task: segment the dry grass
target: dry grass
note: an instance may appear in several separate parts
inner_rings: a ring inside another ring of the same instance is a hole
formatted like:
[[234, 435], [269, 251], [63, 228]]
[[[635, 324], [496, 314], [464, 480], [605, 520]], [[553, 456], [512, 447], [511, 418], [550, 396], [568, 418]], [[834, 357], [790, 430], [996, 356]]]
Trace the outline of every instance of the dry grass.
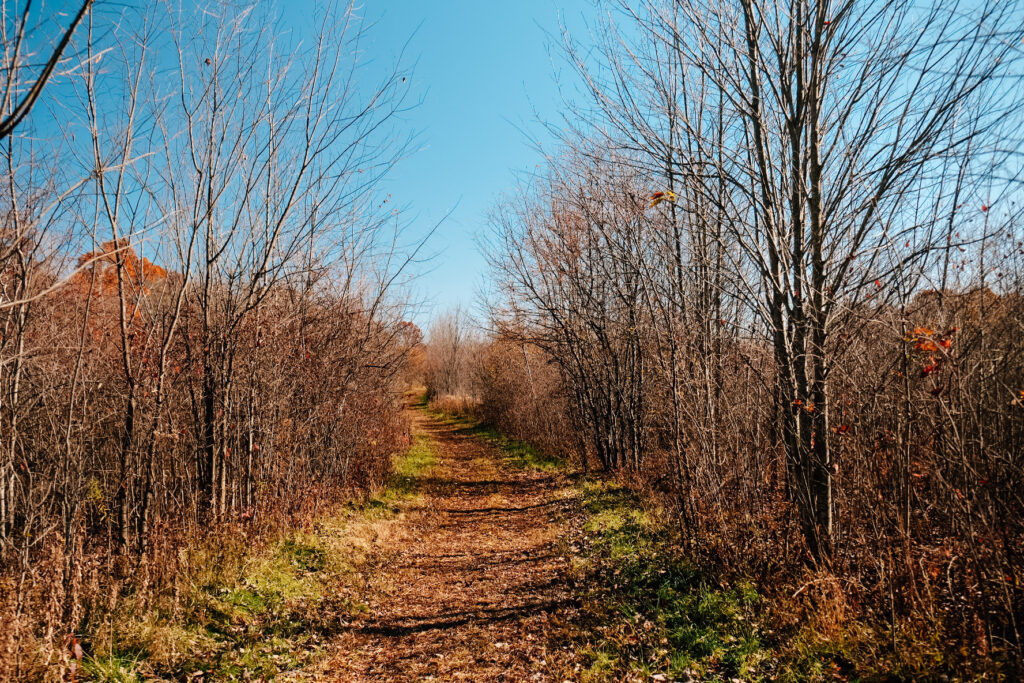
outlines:
[[478, 415], [481, 404], [479, 400], [467, 395], [456, 395], [448, 394], [431, 398], [428, 405], [434, 411], [451, 415], [469, 415], [473, 416]]
[[[59, 639], [49, 636], [33, 641], [20, 653], [21, 670], [6, 677], [11, 680], [67, 681], [72, 674], [96, 681], [178, 680], [202, 671], [208, 679], [221, 680], [240, 676], [271, 677], [312, 664], [323, 656], [326, 644], [366, 608], [365, 595], [380, 549], [401, 545], [404, 506], [416, 498], [416, 483], [436, 462], [432, 442], [420, 436], [404, 456], [396, 458], [391, 482], [371, 495], [312, 510], [302, 515], [253, 528], [234, 524], [181, 547], [174, 577], [157, 591], [134, 588], [145, 584], [146, 567], [140, 564], [133, 583], [122, 582], [83, 619], [78, 641], [65, 640], [60, 651], [46, 645]], [[74, 657], [74, 642], [80, 643], [84, 653], [80, 661]]]

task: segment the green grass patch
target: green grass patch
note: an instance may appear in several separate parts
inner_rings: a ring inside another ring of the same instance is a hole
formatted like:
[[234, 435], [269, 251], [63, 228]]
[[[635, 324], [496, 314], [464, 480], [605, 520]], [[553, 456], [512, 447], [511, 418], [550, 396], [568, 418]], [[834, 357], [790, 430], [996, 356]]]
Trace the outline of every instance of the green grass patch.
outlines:
[[144, 653], [120, 654], [102, 655], [94, 657], [88, 657], [83, 661], [82, 670], [86, 680], [99, 681], [106, 683], [141, 683], [140, 662]]
[[268, 543], [249, 544], [241, 541], [207, 549], [192, 549], [191, 572], [178, 586], [184, 595], [175, 611], [152, 606], [142, 615], [125, 608], [113, 621], [103, 642], [87, 643], [97, 649], [81, 663], [84, 680], [115, 683], [148, 680], [269, 680], [313, 663], [322, 656], [330, 639], [367, 610], [354, 579], [360, 562], [401, 507], [399, 503], [415, 496], [419, 481], [437, 462], [431, 439], [418, 435], [407, 452], [395, 458], [390, 483], [372, 498], [338, 507], [338, 511], [317, 521], [309, 530], [295, 529]]
[[317, 533], [296, 531], [246, 560], [236, 579], [192, 587], [186, 619], [161, 633], [163, 637], [177, 639], [177, 649], [184, 654], [170, 669], [152, 671], [158, 675], [182, 678], [202, 671], [212, 680], [239, 680], [249, 678], [270, 678], [305, 665], [320, 655], [324, 642], [364, 607], [358, 602], [331, 589], [339, 577], [347, 571], [346, 558]]
[[353, 508], [365, 514], [381, 517], [386, 517], [394, 514], [399, 510], [398, 503], [416, 497], [420, 479], [437, 463], [437, 457], [433, 441], [425, 435], [415, 435], [411, 447], [403, 455], [394, 457], [392, 473], [387, 486], [377, 494], [360, 503], [353, 503]]
[[506, 438], [492, 427], [482, 424], [478, 424], [470, 427], [466, 427], [464, 431], [484, 439], [500, 449], [504, 455], [507, 462], [513, 467], [545, 471], [552, 471], [564, 468], [565, 464], [562, 459], [545, 454], [527, 443]]
[[693, 563], [662, 515], [649, 507], [641, 495], [608, 480], [585, 480], [577, 485], [581, 517], [574, 534], [564, 544], [571, 561], [571, 573], [583, 613], [572, 625], [573, 641], [586, 667], [581, 681], [644, 680], [661, 673], [667, 680], [804, 682], [817, 681], [936, 680], [952, 667], [942, 660], [938, 633], [918, 624], [901, 624], [900, 641], [893, 649], [891, 632], [869, 627], [867, 622], [846, 616], [845, 598], [825, 574], [809, 574], [801, 597], [791, 595], [797, 587], [756, 586], [752, 580], [740, 578], [725, 580], [714, 568]]
[[437, 459], [433, 443], [429, 437], [422, 435], [416, 435], [410, 448], [403, 456], [395, 460], [393, 474], [384, 494], [394, 496], [409, 496], [415, 492], [418, 482], [426, 472], [430, 470], [436, 463]]
[[568, 547], [573, 556], [574, 578], [584, 609], [577, 631], [576, 645], [588, 667], [583, 680], [604, 681], [662, 674], [674, 679], [724, 680], [763, 680], [771, 677], [772, 653], [764, 641], [754, 618], [761, 598], [750, 584], [721, 587], [708, 575], [686, 561], [672, 545], [667, 532], [629, 489], [608, 482], [588, 481], [579, 486], [584, 519], [576, 540]]

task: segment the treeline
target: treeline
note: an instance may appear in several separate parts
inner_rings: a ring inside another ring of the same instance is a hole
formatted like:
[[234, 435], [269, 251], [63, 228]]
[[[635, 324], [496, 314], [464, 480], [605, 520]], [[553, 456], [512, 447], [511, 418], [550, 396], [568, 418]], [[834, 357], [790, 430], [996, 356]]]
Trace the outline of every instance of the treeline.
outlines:
[[[313, 41], [290, 39], [277, 6], [243, 8], [224, 3], [190, 10], [163, 3], [135, 9], [92, 7], [30, 120], [2, 142], [0, 257], [0, 679], [63, 678], [96, 643], [89, 641], [107, 622], [127, 600], [144, 612], [157, 598], [184, 590], [177, 573], [191, 548], [227, 533], [256, 539], [276, 525], [381, 483], [390, 471], [390, 456], [408, 445], [408, 431], [400, 401], [406, 356], [420, 334], [403, 321], [402, 278], [416, 247], [402, 247], [400, 220], [378, 183], [404, 149], [391, 120], [404, 106], [406, 75], [398, 69], [369, 69], [358, 60], [365, 29], [352, 6], [320, 7], [312, 18]], [[5, 33], [4, 67], [14, 94], [30, 89], [35, 74], [24, 54], [48, 44], [46, 35]]]
[[[1024, 259], [1020, 184], [1021, 6], [1013, 3], [816, 2], [812, 0], [652, 0], [615, 3], [588, 45], [565, 41], [582, 92], [562, 126], [563, 150], [542, 175], [498, 207], [488, 250], [495, 280], [489, 325], [494, 332], [465, 388], [479, 399], [478, 409], [513, 436], [565, 451], [646, 482], [668, 504], [694, 556], [757, 580], [775, 598], [806, 601], [788, 628], [862, 644], [865, 662], [896, 661], [906, 674], [935, 675], [941, 670], [1014, 672], [1024, 656], [1024, 499]], [[867, 623], [874, 636], [842, 628]]]

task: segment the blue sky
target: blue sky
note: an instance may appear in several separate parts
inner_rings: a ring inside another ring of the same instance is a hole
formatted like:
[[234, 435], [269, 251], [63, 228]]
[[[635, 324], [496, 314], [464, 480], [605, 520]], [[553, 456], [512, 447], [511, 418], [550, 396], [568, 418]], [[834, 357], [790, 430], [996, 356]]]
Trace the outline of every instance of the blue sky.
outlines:
[[[404, 50], [402, 65], [412, 70], [410, 96], [420, 104], [405, 114], [401, 127], [418, 135], [411, 154], [386, 179], [380, 192], [392, 194], [392, 206], [404, 208], [411, 238], [423, 234], [442, 221], [426, 251], [436, 256], [421, 268], [414, 295], [425, 302], [412, 318], [425, 328], [435, 314], [459, 304], [472, 309], [487, 272], [476, 238], [486, 231], [488, 212], [504, 194], [514, 189], [519, 174], [532, 171], [543, 159], [532, 141], [552, 142], [540, 121], [559, 122], [564, 106], [559, 82], [573, 81], [560, 55], [561, 25], [566, 25], [578, 38], [587, 32], [586, 19], [595, 16], [592, 0], [364, 0], [359, 11], [371, 25], [361, 60], [371, 60], [368, 75], [386, 70]], [[33, 11], [44, 39], [55, 35], [49, 22], [56, 18], [66, 25], [79, 0], [45, 0]], [[281, 22], [298, 32], [294, 39], [301, 43], [316, 0], [278, 0]], [[137, 0], [97, 0], [96, 9], [101, 21], [114, 21]], [[34, 115], [34, 125], [44, 130], [49, 125], [60, 125], [61, 112], [42, 105]], [[57, 97], [52, 84], [48, 94]]]
[[451, 212], [430, 243], [437, 254], [418, 282], [419, 293], [431, 302], [414, 319], [425, 326], [435, 313], [458, 304], [472, 307], [487, 269], [475, 238], [486, 229], [487, 212], [516, 182], [516, 172], [529, 172], [542, 160], [530, 138], [545, 139], [539, 120], [557, 121], [563, 106], [558, 82], [568, 77], [559, 56], [559, 25], [562, 20], [574, 31], [584, 30], [583, 17], [594, 8], [585, 0], [558, 3], [553, 0], [517, 0], [510, 2], [474, 0], [417, 1], [413, 0], [368, 0], [364, 10], [368, 19], [377, 19], [368, 56], [383, 60], [392, 59], [409, 40], [405, 60], [413, 66], [413, 95], [422, 98], [422, 103], [405, 117], [409, 126], [420, 133], [416, 152], [396, 169], [386, 184], [397, 205], [407, 207], [414, 232], [423, 233]]

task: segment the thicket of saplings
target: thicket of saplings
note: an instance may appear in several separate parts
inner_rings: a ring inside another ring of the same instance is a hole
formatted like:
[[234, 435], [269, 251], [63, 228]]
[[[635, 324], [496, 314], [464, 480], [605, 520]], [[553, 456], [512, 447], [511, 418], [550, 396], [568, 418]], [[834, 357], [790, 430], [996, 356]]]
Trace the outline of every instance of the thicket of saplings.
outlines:
[[[1008, 241], [1002, 267], [1012, 274], [996, 289], [963, 279], [956, 286], [850, 307], [826, 349], [833, 361], [825, 401], [831, 411], [825, 431], [813, 435], [830, 442], [833, 519], [829, 554], [815, 558], [800, 525], [795, 476], [785, 445], [785, 420], [820, 408], [812, 402], [778, 399], [778, 370], [768, 337], [750, 334], [750, 320], [692, 305], [666, 328], [661, 308], [673, 303], [618, 299], [619, 281], [593, 278], [622, 255], [597, 235], [587, 263], [543, 259], [564, 277], [549, 303], [565, 312], [560, 323], [555, 313], [543, 323], [495, 321], [500, 332], [491, 341], [462, 343], [456, 374], [445, 368], [444, 337], [432, 329], [427, 353], [428, 387], [436, 408], [471, 412], [513, 438], [620, 475], [651, 492], [668, 509], [690, 557], [731, 574], [756, 579], [768, 597], [765, 606], [790, 634], [804, 627], [823, 641], [839, 637], [868, 664], [890, 661], [890, 653], [911, 670], [1013, 667], [1018, 659], [1024, 585], [1021, 550], [1024, 545], [1024, 478], [1019, 457], [1024, 448], [1024, 283], [1017, 274], [1024, 271], [1019, 243]], [[843, 629], [857, 621], [872, 625], [872, 634]], [[579, 278], [565, 276], [584, 264]]]
[[[686, 359], [672, 372], [670, 353], [657, 340], [663, 333], [644, 315], [577, 318], [580, 334], [571, 340], [540, 340], [526, 327], [479, 347], [479, 364], [465, 388], [476, 400], [437, 399], [439, 408], [471, 410], [510, 437], [620, 475], [659, 499], [678, 528], [688, 557], [733, 576], [755, 579], [767, 598], [763, 605], [780, 632], [824, 641], [841, 638], [860, 664], [876, 665], [896, 658], [912, 670], [985, 668], [1000, 662], [1012, 668], [1018, 660], [1022, 584], [1020, 548], [1024, 542], [1024, 506], [1019, 455], [1024, 447], [1024, 400], [1018, 388], [1024, 380], [1024, 289], [999, 295], [986, 288], [963, 294], [925, 292], [905, 307], [879, 303], [837, 331], [836, 368], [827, 400], [836, 407], [826, 435], [833, 450], [834, 525], [831, 555], [816, 562], [800, 529], [783, 438], [783, 412], [809, 409], [780, 402], [772, 386], [776, 371], [768, 341], [752, 339], [730, 317], [707, 341], [722, 352], [707, 354], [698, 336], [678, 340], [675, 351]], [[641, 380], [619, 371], [635, 357]], [[856, 622], [871, 624], [874, 633], [857, 632]], [[640, 397], [634, 409], [625, 400], [633, 390]], [[628, 437], [631, 451], [618, 450]]]
[[[1019, 7], [987, 2], [966, 7], [909, 3], [651, 0], [613, 5], [593, 50], [567, 42], [580, 76], [583, 102], [566, 117], [563, 152], [532, 182], [497, 208], [488, 251], [494, 277], [489, 344], [463, 342], [462, 385], [476, 395], [481, 413], [510, 435], [557, 451], [578, 453], [610, 470], [641, 478], [672, 511], [690, 556], [759, 581], [778, 630], [805, 643], [830, 642], [867, 667], [898, 666], [904, 673], [1000, 669], [1012, 675], [1024, 657], [1024, 462], [1024, 235], [1021, 221], [1019, 107], [1021, 60]], [[440, 368], [451, 355], [453, 321], [430, 334], [429, 360]], [[449, 373], [432, 370], [440, 394], [452, 390]]]
[[[399, 379], [408, 350], [417, 341], [392, 288], [408, 259], [396, 249], [395, 216], [374, 195], [381, 174], [401, 151], [389, 122], [404, 97], [401, 72], [386, 73], [375, 87], [355, 58], [362, 28], [349, 7], [318, 12], [318, 40], [304, 46], [279, 45], [273, 8], [183, 12], [156, 5], [93, 16], [97, 30], [81, 38], [76, 68], [50, 83], [37, 110], [61, 109], [60, 127], [23, 125], [3, 143], [3, 225], [0, 231], [0, 597], [0, 680], [63, 679], [100, 646], [106, 647], [126, 621], [185, 610], [197, 567], [229, 559], [331, 504], [381, 484], [391, 469], [390, 457], [409, 443]], [[4, 62], [16, 80], [27, 65]]]

